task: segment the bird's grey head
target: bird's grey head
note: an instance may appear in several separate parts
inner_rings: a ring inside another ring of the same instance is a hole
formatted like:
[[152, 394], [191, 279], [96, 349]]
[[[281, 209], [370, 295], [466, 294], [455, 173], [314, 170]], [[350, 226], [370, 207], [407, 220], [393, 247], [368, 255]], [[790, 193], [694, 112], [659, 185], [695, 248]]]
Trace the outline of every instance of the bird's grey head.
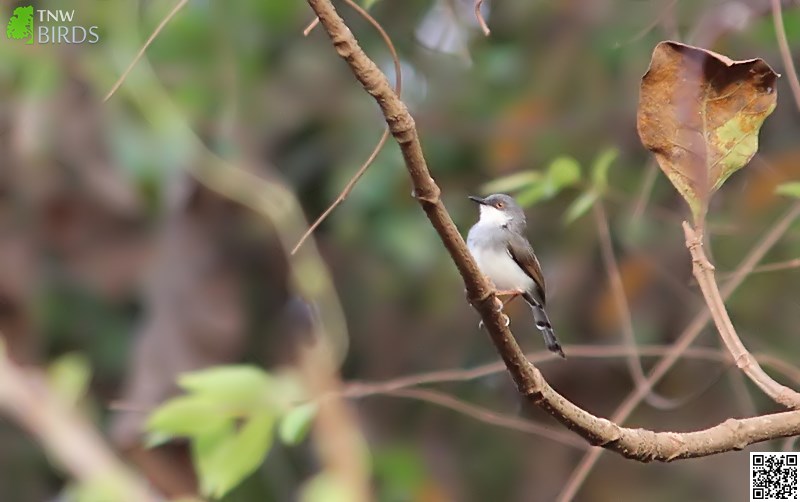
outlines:
[[493, 194], [484, 198], [473, 196], [469, 196], [469, 198], [480, 205], [480, 223], [482, 223], [504, 227], [519, 231], [524, 230], [526, 223], [525, 213], [512, 197], [506, 194]]

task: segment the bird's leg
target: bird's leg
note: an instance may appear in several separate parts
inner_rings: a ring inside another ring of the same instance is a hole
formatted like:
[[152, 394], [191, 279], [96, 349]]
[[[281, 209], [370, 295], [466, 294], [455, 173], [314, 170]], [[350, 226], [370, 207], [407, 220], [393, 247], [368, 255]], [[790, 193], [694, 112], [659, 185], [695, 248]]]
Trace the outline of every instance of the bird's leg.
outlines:
[[499, 290], [495, 293], [497, 297], [503, 296], [507, 296], [509, 297], [506, 301], [502, 303], [501, 310], [515, 299], [520, 296], [524, 295], [524, 291], [520, 290]]
[[[524, 291], [515, 289], [516, 290], [499, 290], [495, 292], [495, 297], [497, 309], [503, 317], [504, 321], [504, 326], [507, 327], [510, 325], [510, 319], [503, 311], [506, 305], [515, 299], [515, 298], [524, 294]], [[503, 296], [510, 296], [506, 301], [502, 301], [499, 297]]]
[[[524, 291], [517, 289], [511, 290], [497, 290], [495, 293], [495, 297], [497, 309], [500, 312], [504, 319], [505, 326], [508, 327], [510, 324], [510, 319], [507, 315], [503, 313], [504, 307], [519, 296], [523, 295]], [[482, 329], [484, 325], [482, 319], [479, 323], [479, 329]], [[509, 296], [507, 300], [503, 301], [498, 297]]]
[[518, 296], [524, 294], [524, 291], [520, 289], [513, 289], [509, 290], [496, 290], [495, 295], [498, 296]]

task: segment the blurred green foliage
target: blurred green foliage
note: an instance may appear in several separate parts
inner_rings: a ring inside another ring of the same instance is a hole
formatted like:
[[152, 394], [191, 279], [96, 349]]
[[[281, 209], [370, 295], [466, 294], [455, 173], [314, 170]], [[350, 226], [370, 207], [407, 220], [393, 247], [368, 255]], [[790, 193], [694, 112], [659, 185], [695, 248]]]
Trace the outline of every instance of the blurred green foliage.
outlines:
[[[496, 179], [480, 187], [483, 193], [507, 192], [514, 195], [518, 202], [525, 208], [555, 197], [565, 189], [581, 183], [583, 176], [579, 162], [570, 156], [560, 156], [553, 160], [545, 172], [533, 170], [522, 171]], [[585, 189], [577, 196], [566, 210], [563, 219], [565, 224], [571, 223], [586, 213], [598, 199], [604, 195], [608, 187], [608, 172], [612, 164], [619, 154], [616, 148], [607, 148], [597, 155], [590, 169], [590, 176]]]
[[181, 375], [178, 384], [188, 393], [168, 401], [152, 413], [147, 422], [147, 428], [157, 438], [152, 444], [176, 437], [190, 438], [194, 464], [197, 468], [203, 495], [216, 498], [224, 496], [258, 468], [271, 448], [276, 424], [281, 421], [279, 436], [284, 443], [296, 444], [303, 439], [316, 410], [313, 406], [293, 404], [304, 398], [299, 383], [290, 375], [271, 375], [261, 369], [250, 366], [220, 366]]
[[775, 192], [778, 194], [796, 198], [800, 198], [800, 182], [788, 182], [777, 186]]

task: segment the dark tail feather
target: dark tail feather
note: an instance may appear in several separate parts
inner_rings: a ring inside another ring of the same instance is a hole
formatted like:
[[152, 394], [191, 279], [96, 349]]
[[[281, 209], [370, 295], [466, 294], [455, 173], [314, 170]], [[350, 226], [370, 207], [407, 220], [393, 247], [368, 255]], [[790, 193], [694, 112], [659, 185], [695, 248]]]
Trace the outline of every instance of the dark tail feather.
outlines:
[[532, 295], [528, 294], [524, 298], [531, 307], [536, 325], [541, 332], [548, 350], [557, 354], [563, 358], [566, 358], [562, 349], [557, 339], [544, 307]]

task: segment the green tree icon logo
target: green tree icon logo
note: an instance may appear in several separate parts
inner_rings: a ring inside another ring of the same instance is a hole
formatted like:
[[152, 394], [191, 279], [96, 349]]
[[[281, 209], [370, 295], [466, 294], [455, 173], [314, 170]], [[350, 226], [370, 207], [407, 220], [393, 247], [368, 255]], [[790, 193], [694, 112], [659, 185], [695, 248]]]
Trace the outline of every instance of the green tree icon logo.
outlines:
[[26, 44], [33, 44], [34, 40], [33, 15], [34, 11], [33, 6], [24, 6], [15, 8], [13, 14], [8, 23], [7, 28], [7, 38], [17, 40], [27, 39]]

